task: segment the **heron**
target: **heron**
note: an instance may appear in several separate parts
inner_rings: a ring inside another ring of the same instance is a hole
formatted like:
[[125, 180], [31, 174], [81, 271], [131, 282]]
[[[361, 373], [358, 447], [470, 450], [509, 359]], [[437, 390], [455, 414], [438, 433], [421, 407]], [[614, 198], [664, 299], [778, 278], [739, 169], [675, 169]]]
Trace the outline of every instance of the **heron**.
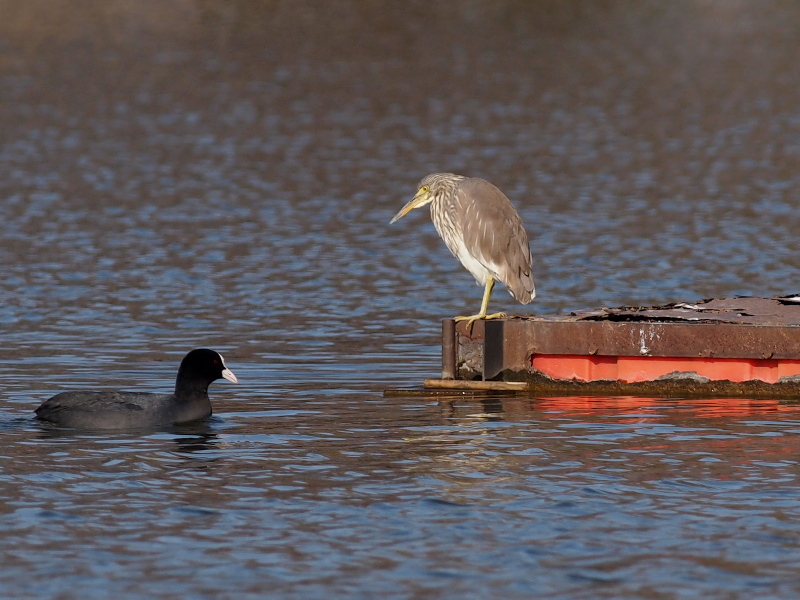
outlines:
[[470, 331], [474, 320], [498, 319], [508, 315], [502, 312], [487, 314], [492, 289], [497, 281], [503, 284], [514, 298], [522, 304], [528, 304], [535, 296], [531, 254], [527, 235], [521, 219], [511, 202], [501, 190], [485, 179], [467, 177], [450, 173], [436, 173], [425, 176], [419, 183], [416, 194], [389, 222], [394, 223], [412, 210], [430, 204], [431, 219], [437, 231], [450, 251], [484, 288], [481, 310], [475, 315], [455, 317], [455, 321], [466, 321]]

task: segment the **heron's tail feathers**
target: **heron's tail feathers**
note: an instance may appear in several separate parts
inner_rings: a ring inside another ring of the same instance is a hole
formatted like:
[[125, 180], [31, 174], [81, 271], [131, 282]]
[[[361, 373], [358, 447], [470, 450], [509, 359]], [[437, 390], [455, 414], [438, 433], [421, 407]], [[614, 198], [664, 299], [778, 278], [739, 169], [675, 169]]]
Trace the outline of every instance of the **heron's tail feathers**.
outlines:
[[519, 269], [516, 277], [513, 277], [508, 281], [503, 282], [509, 292], [516, 300], [522, 304], [528, 304], [536, 297], [533, 275], [529, 266], [527, 270]]

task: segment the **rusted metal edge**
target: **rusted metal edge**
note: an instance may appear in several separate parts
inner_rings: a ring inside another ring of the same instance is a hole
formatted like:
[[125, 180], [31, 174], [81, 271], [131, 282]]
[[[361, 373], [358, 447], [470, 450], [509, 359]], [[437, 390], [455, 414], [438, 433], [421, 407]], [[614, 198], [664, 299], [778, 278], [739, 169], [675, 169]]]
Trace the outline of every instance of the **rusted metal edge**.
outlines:
[[454, 389], [443, 388], [439, 389], [433, 388], [419, 388], [407, 389], [387, 389], [383, 391], [383, 396], [389, 398], [419, 397], [430, 398], [451, 398], [454, 396], [462, 397], [471, 396], [511, 396], [515, 397], [523, 395], [523, 392], [512, 390], [476, 390]]
[[493, 381], [471, 380], [430, 379], [429, 379], [423, 381], [423, 387], [430, 389], [454, 389], [477, 390], [487, 390], [491, 391], [504, 390], [526, 390], [530, 387], [529, 383], [522, 381]]
[[581, 382], [551, 379], [526, 373], [508, 374], [512, 378], [529, 378], [525, 381], [473, 381], [428, 379], [424, 381], [425, 389], [388, 389], [383, 392], [386, 397], [417, 396], [432, 396], [459, 393], [475, 393], [486, 394], [499, 393], [541, 397], [576, 396], [628, 396], [674, 398], [765, 398], [800, 402], [800, 382], [771, 383], [755, 380], [745, 382], [715, 381], [704, 383], [691, 380], [678, 380], [625, 383], [614, 381]]
[[506, 368], [522, 368], [532, 354], [551, 354], [603, 356], [680, 357], [794, 360], [800, 358], [800, 328], [793, 327], [718, 323], [632, 322], [592, 321], [531, 321], [512, 319], [487, 322], [485, 329], [485, 346], [488, 354], [494, 354], [494, 361], [502, 360]]
[[444, 319], [442, 322], [442, 379], [449, 380], [454, 380], [456, 376], [456, 334], [455, 321], [452, 319]]

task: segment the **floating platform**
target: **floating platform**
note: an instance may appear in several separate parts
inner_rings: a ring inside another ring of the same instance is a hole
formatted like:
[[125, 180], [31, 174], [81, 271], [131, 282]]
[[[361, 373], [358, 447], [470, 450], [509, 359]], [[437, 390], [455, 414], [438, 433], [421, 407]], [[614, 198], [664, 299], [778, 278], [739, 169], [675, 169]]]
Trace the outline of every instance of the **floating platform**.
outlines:
[[533, 391], [544, 394], [604, 394], [673, 396], [790, 397], [800, 399], [800, 295], [777, 297], [740, 297], [675, 303], [662, 306], [605, 308], [544, 317], [526, 316], [474, 322], [471, 329], [450, 319], [443, 321], [442, 378], [425, 380], [425, 389], [460, 390]]

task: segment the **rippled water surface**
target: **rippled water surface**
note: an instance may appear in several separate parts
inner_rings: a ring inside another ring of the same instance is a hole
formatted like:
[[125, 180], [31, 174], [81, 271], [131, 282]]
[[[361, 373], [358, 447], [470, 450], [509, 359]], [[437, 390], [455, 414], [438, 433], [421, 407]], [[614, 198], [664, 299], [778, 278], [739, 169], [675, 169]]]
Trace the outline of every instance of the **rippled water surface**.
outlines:
[[[790, 2], [499, 2], [317, 3], [173, 0], [157, 3], [89, 1], [71, 6], [0, 0], [0, 341], [3, 351], [0, 415], [0, 586], [5, 597], [160, 597], [793, 598], [800, 594], [800, 405], [770, 400], [383, 396], [384, 388], [414, 388], [439, 370], [440, 319], [478, 309], [481, 291], [445, 249], [423, 211], [387, 226], [424, 174], [445, 170], [490, 178], [515, 201], [532, 239], [539, 298], [522, 308], [500, 289], [491, 303], [498, 310], [549, 313], [585, 307], [797, 292], [800, 170], [800, 10]], [[47, 428], [32, 419], [32, 409], [56, 391], [89, 387], [167, 391], [184, 353], [200, 345], [220, 350], [241, 383], [211, 386], [214, 416], [204, 423], [156, 432], [78, 432]]]

